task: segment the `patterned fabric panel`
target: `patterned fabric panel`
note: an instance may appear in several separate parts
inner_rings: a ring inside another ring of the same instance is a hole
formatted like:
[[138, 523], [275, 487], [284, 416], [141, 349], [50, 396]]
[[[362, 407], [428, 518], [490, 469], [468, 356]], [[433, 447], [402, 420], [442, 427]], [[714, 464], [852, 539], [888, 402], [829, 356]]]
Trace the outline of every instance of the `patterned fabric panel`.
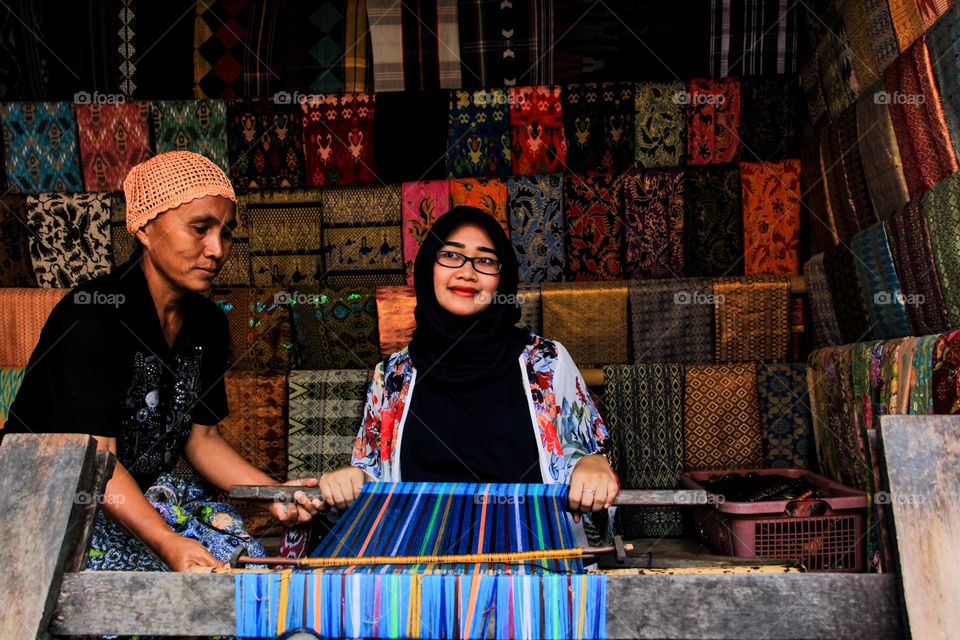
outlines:
[[43, 287], [72, 287], [84, 281], [110, 272], [110, 237], [111, 195], [85, 193], [80, 194], [43, 193], [28, 196], [26, 203], [28, 213], [27, 223], [30, 233], [30, 245], [31, 257], [38, 284]]
[[564, 242], [563, 177], [559, 174], [540, 176], [509, 177], [507, 181], [510, 236], [520, 262], [519, 273], [521, 282], [534, 283], [558, 281], [562, 279], [564, 260]]
[[684, 467], [686, 471], [758, 468], [763, 467], [763, 430], [757, 393], [757, 376], [753, 364], [729, 366], [689, 366], [686, 370], [684, 412]]
[[47, 103], [20, 102], [0, 104], [0, 119], [3, 129], [3, 142], [7, 182], [11, 193], [76, 192], [83, 189], [78, 155], [76, 131], [77, 124], [72, 104], [67, 102]]

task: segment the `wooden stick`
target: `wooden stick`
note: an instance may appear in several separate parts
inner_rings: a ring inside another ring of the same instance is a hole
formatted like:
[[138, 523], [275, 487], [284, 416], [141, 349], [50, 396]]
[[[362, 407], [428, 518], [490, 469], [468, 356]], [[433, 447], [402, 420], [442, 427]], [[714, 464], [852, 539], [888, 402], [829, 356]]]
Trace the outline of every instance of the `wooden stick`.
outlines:
[[[691, 506], [708, 504], [708, 493], [702, 490], [621, 490], [614, 502], [615, 505]], [[276, 502], [292, 502], [295, 492], [302, 491], [308, 498], [324, 500], [317, 487], [307, 487], [276, 485], [233, 485], [230, 490], [230, 497], [236, 499]]]

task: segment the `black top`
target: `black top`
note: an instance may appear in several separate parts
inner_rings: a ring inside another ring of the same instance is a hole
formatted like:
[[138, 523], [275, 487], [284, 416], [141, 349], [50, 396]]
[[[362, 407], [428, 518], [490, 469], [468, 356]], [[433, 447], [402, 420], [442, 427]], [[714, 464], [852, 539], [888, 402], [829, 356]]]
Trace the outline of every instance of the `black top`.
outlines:
[[145, 489], [163, 472], [171, 470], [178, 460], [193, 424], [215, 425], [228, 415], [224, 378], [228, 359], [228, 332], [225, 314], [200, 294], [188, 294], [183, 301], [183, 324], [171, 350], [166, 341], [142, 269], [133, 259], [107, 275], [78, 286], [60, 301], [49, 316], [27, 367], [23, 383], [11, 407], [5, 432], [82, 433], [116, 438], [118, 459]]

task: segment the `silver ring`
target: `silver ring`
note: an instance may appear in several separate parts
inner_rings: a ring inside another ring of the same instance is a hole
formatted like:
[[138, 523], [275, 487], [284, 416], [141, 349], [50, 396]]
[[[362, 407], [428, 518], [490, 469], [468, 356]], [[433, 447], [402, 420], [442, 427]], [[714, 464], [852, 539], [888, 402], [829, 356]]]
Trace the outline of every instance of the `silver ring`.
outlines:
[[595, 490], [591, 488], [585, 488], [581, 491], [584, 493], [586, 493], [595, 494]]

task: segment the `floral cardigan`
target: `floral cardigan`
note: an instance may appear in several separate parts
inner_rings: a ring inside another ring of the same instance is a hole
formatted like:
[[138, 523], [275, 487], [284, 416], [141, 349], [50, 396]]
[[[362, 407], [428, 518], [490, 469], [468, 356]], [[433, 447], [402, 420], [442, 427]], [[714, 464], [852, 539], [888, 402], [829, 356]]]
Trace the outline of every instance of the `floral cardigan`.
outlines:
[[[608, 432], [570, 355], [560, 343], [531, 334], [530, 341], [519, 357], [531, 418], [531, 425], [537, 436], [541, 472], [544, 484], [569, 483], [575, 464], [585, 455], [608, 452]], [[378, 365], [368, 390], [362, 425], [353, 450], [352, 465], [361, 469], [375, 481], [401, 482], [400, 451], [409, 402], [415, 386], [416, 372], [408, 352], [405, 348]]]

